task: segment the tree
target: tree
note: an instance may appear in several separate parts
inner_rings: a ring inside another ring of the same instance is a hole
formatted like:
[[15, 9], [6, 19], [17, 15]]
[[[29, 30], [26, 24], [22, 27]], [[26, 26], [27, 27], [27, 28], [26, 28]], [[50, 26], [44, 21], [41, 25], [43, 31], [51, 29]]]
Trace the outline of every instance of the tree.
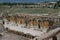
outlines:
[[53, 8], [55, 9], [56, 8], [60, 7], [60, 1], [57, 1]]

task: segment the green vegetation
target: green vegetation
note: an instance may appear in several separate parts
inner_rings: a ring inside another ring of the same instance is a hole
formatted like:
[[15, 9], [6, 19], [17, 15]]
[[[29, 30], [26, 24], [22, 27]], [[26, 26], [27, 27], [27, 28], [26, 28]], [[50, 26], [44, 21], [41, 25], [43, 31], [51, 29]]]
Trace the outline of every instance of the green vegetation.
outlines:
[[[35, 3], [27, 3], [29, 4], [26, 3], [0, 3], [0, 12], [3, 12], [4, 13], [8, 11], [8, 13], [35, 13], [33, 14], [37, 13], [41, 14], [39, 13], [59, 13], [60, 11], [60, 0], [58, 3], [57, 1], [57, 5], [56, 3], [53, 8], [46, 8], [48, 7], [44, 8], [24, 8], [22, 7], [21, 9], [20, 5], [32, 5], [30, 4], [35, 5], [37, 4]], [[16, 5], [18, 4], [18, 6]]]
[[18, 5], [16, 4], [21, 5], [36, 5], [38, 3], [0, 3], [0, 5], [11, 5], [9, 6], [14, 5]]
[[60, 12], [60, 8], [56, 9], [50, 8], [22, 8], [18, 7], [18, 9], [16, 6], [11, 8], [8, 6], [0, 6], [0, 12], [4, 12], [4, 13], [8, 11], [10, 11], [7, 13], [35, 13], [33, 14], [38, 13], [40, 14], [41, 13], [59, 13]]
[[34, 13], [35, 14], [36, 13], [40, 13], [38, 14], [43, 13], [58, 13], [60, 10], [60, 8], [58, 9], [46, 8], [12, 8], [14, 9], [9, 10], [11, 9], [5, 9], [6, 11], [10, 10], [10, 13]]
[[53, 8], [55, 9], [56, 8], [60, 7], [60, 1], [57, 1]]

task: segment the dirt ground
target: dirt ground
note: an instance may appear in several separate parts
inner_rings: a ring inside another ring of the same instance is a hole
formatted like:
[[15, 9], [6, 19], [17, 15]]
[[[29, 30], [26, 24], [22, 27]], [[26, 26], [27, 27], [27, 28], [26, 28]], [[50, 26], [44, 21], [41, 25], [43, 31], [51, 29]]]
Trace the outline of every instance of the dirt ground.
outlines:
[[60, 40], [60, 33], [57, 35], [57, 39]]
[[[3, 36], [0, 36], [0, 40], [29, 40], [29, 39], [22, 36], [11, 33], [7, 32], [6, 34], [5, 32]], [[57, 39], [60, 40], [60, 32], [57, 36]], [[4, 29], [2, 25], [0, 23], [0, 29], [3, 29]], [[1, 32], [0, 33], [3, 31], [1, 30], [0, 30]]]
[[18, 35], [11, 33], [5, 33], [1, 38], [0, 36], [0, 40], [30, 40], [26, 38], [19, 35]]

